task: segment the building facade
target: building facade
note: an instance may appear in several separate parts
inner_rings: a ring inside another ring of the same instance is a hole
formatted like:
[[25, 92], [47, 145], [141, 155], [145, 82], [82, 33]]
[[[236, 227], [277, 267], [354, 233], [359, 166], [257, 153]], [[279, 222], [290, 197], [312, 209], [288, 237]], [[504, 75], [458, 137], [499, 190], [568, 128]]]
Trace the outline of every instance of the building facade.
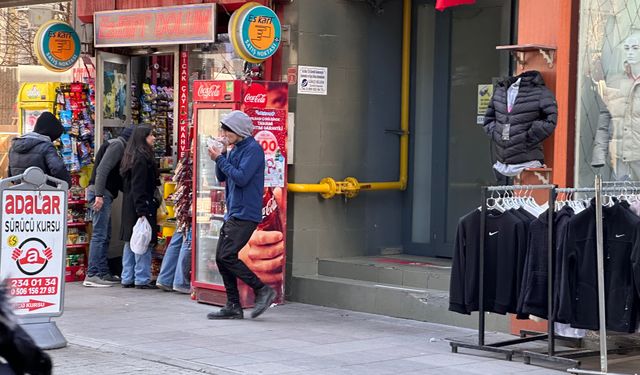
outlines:
[[[576, 123], [576, 113], [582, 111], [576, 96], [579, 78], [578, 63], [579, 7], [590, 10], [586, 18], [617, 10], [603, 10], [603, 2], [570, 0], [479, 0], [474, 4], [435, 11], [435, 0], [388, 0], [384, 1], [326, 0], [264, 1], [259, 2], [275, 9], [286, 29], [278, 55], [264, 63], [266, 80], [289, 80], [289, 110], [295, 119], [293, 164], [289, 168], [287, 265], [287, 299], [438, 322], [474, 325], [474, 321], [454, 319], [446, 310], [448, 280], [447, 259], [451, 257], [457, 219], [479, 205], [479, 186], [495, 183], [490, 144], [478, 124], [479, 108], [479, 85], [490, 86], [502, 77], [533, 69], [538, 70], [557, 97], [560, 119], [554, 135], [545, 142], [545, 158], [553, 183], [565, 186], [587, 183], [589, 178], [582, 168], [582, 148], [576, 153], [576, 139], [584, 146], [591, 136], [583, 131], [583, 114]], [[229, 15], [246, 1], [234, 0], [203, 1], [191, 0], [160, 1], [110, 0], [96, 1], [76, 0], [76, 9], [83, 28], [90, 26], [94, 12], [101, 11], [213, 2], [218, 4], [218, 35], [224, 34]], [[326, 68], [326, 95], [310, 95], [299, 91], [299, 66]], [[332, 199], [301, 191], [331, 191]], [[420, 266], [416, 271], [404, 266]], [[598, 21], [599, 30], [607, 29]], [[619, 1], [611, 0], [613, 9]]]

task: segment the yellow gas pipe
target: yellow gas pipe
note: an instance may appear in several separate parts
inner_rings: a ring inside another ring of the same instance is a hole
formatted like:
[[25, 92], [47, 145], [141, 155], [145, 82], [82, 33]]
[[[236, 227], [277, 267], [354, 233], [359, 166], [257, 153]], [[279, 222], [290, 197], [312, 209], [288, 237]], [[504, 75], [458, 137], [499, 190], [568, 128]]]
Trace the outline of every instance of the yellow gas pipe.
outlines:
[[288, 183], [288, 191], [296, 193], [319, 193], [324, 199], [329, 199], [337, 195], [343, 195], [347, 198], [354, 198], [361, 190], [405, 190], [407, 186], [408, 174], [409, 125], [410, 61], [411, 23], [411, 16], [412, 0], [403, 0], [403, 25], [402, 48], [401, 101], [401, 124], [400, 147], [400, 173], [398, 181], [386, 182], [369, 182], [371, 183], [359, 182], [355, 177], [348, 177], [343, 181], [337, 181], [330, 177], [326, 177], [316, 184], [310, 184]]

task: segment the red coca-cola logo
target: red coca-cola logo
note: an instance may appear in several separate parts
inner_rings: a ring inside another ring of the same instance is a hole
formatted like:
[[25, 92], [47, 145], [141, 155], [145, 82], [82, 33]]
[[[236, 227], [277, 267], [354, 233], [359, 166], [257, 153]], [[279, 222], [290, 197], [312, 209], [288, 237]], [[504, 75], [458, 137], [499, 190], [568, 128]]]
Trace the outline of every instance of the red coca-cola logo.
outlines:
[[200, 85], [197, 90], [197, 96], [201, 99], [211, 99], [219, 97], [220, 95], [221, 86], [219, 85], [211, 84], [213, 85]]
[[245, 94], [243, 102], [246, 106], [254, 108], [265, 108], [267, 103], [267, 90], [263, 85], [259, 84], [253, 83], [248, 88]]
[[270, 198], [264, 207], [262, 209], [262, 215], [263, 219], [266, 218], [278, 210], [278, 207], [277, 202], [274, 196], [272, 194]]

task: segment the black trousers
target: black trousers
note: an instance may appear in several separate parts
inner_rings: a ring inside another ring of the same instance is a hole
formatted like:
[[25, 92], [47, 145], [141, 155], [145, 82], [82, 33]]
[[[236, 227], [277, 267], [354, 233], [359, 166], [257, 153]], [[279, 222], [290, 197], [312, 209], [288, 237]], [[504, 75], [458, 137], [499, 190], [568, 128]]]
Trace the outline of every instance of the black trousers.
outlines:
[[262, 288], [264, 285], [260, 280], [238, 257], [239, 251], [246, 245], [257, 226], [257, 223], [231, 218], [223, 224], [220, 233], [216, 255], [216, 261], [219, 271], [222, 276], [227, 295], [227, 303], [240, 303], [240, 298], [237, 283], [238, 278], [255, 290]]

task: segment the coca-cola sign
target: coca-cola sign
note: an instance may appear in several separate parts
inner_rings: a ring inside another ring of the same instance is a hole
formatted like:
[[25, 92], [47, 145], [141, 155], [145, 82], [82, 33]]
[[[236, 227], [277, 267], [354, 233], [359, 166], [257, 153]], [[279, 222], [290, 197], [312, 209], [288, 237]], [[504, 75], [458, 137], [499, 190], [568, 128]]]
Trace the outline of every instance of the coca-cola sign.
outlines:
[[197, 91], [197, 95], [201, 98], [206, 99], [210, 99], [215, 98], [220, 96], [220, 85], [214, 85], [216, 84], [208, 86], [203, 85], [199, 87]]
[[248, 108], [265, 108], [267, 104], [267, 91], [265, 86], [261, 84], [256, 83], [252, 83], [247, 89], [244, 95], [243, 104]]
[[217, 101], [233, 101], [233, 85], [231, 82], [223, 81], [195, 81], [193, 88], [193, 101], [200, 101], [210, 102]]

